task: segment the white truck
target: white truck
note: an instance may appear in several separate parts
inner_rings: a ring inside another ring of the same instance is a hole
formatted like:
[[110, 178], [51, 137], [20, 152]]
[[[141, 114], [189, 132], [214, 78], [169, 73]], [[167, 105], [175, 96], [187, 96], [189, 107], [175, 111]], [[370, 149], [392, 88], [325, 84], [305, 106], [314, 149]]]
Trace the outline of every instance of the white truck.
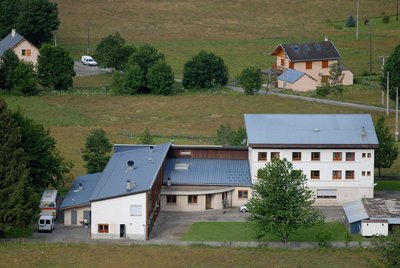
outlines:
[[38, 221], [38, 230], [39, 232], [43, 231], [47, 231], [51, 232], [54, 230], [55, 226], [55, 221], [52, 216], [46, 215], [41, 215]]
[[81, 57], [81, 63], [84, 65], [93, 66], [97, 66], [97, 63], [91, 56], [85, 55]]
[[40, 211], [40, 215], [38, 223], [38, 230], [41, 231], [52, 231], [54, 228], [55, 220], [57, 215], [58, 203], [58, 191], [56, 190], [45, 190], [42, 195], [39, 205]]

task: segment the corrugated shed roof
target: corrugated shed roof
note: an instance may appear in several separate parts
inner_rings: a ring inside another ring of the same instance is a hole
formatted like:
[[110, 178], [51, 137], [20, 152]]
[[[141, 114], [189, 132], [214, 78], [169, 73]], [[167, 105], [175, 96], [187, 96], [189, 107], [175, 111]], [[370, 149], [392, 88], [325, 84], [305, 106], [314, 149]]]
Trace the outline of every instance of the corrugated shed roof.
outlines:
[[[63, 201], [60, 207], [62, 209], [90, 204], [90, 197], [92, 193], [102, 174], [103, 173], [96, 173], [92, 174], [79, 176], [75, 179], [69, 191]], [[83, 185], [82, 186], [82, 190], [79, 190], [79, 184]]]
[[244, 116], [247, 135], [249, 145], [255, 144], [278, 145], [348, 145], [353, 145], [363, 147], [377, 147], [378, 141], [371, 116], [368, 114], [245, 114]]
[[343, 207], [344, 211], [349, 222], [352, 223], [366, 219], [370, 218], [361, 200], [358, 200], [347, 204], [344, 204]]
[[371, 198], [363, 198], [362, 201], [370, 217], [370, 218], [379, 219], [399, 218], [400, 220], [400, 199], [393, 199]]
[[[160, 169], [170, 147], [171, 143], [167, 143], [154, 146], [152, 150], [148, 147], [140, 149], [127, 151], [113, 154], [103, 172], [101, 177], [90, 198], [91, 201], [110, 198], [137, 193], [150, 190]], [[128, 179], [136, 183], [136, 187], [128, 192], [126, 188]], [[134, 162], [134, 168], [129, 168], [127, 164], [129, 160]]]
[[12, 33], [10, 33], [10, 34], [0, 41], [0, 57], [2, 56], [5, 51], [16, 46], [18, 43], [25, 39], [23, 36], [17, 33], [12, 38]]
[[340, 60], [341, 56], [339, 52], [336, 48], [332, 41], [321, 41], [319, 42], [298, 43], [288, 44], [281, 44], [277, 46], [271, 54], [272, 55], [276, 55], [277, 52], [283, 48], [285, 51], [290, 61], [294, 62], [305, 61], [323, 60], [336, 59]]
[[302, 77], [306, 73], [302, 72], [292, 69], [287, 69], [280, 75], [279, 75], [277, 79], [283, 81], [290, 83], [294, 83], [295, 82]]
[[[215, 159], [190, 159], [174, 158], [172, 159], [168, 159], [166, 171], [164, 177], [164, 182], [166, 185], [168, 177], [171, 178], [172, 185], [208, 185], [239, 186], [252, 186], [249, 164], [247, 160], [237, 160]], [[175, 164], [187, 164], [189, 169], [175, 169]]]

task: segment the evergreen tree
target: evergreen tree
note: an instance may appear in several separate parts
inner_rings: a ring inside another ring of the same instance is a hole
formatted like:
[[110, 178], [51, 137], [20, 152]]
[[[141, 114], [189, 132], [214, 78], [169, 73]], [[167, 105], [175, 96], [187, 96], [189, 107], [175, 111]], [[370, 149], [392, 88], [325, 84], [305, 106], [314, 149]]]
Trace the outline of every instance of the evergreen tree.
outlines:
[[387, 85], [387, 72], [389, 72], [389, 91], [390, 97], [392, 100], [396, 100], [396, 89], [398, 86], [400, 91], [400, 44], [395, 47], [395, 48], [385, 63], [384, 70], [384, 76], [382, 76], [381, 80], [381, 84], [384, 89], [386, 89]]
[[146, 127], [141, 138], [140, 137], [140, 141], [142, 144], [146, 144], [150, 145], [154, 143], [153, 138], [150, 132], [149, 128]]
[[14, 52], [13, 50], [9, 49], [5, 51], [0, 59], [0, 89], [6, 90], [10, 90], [14, 87], [10, 81], [10, 76], [11, 72], [17, 68], [19, 61], [19, 60], [17, 56]]
[[385, 124], [385, 119], [382, 115], [378, 120], [375, 126], [375, 129], [379, 143], [379, 147], [375, 151], [375, 158], [374, 160], [375, 168], [378, 168], [379, 178], [381, 178], [381, 168], [390, 168], [398, 155], [398, 149], [394, 142], [394, 138], [389, 132], [389, 128]]
[[110, 157], [110, 153], [112, 149], [112, 145], [107, 137], [106, 132], [102, 129], [95, 129], [90, 132], [89, 136], [87, 136], [85, 146], [82, 152], [82, 157], [86, 164], [85, 166], [89, 174], [93, 173], [102, 172], [107, 164]]
[[354, 27], [356, 26], [356, 22], [353, 16], [352, 15], [348, 15], [350, 16], [348, 17], [346, 23], [346, 27]]

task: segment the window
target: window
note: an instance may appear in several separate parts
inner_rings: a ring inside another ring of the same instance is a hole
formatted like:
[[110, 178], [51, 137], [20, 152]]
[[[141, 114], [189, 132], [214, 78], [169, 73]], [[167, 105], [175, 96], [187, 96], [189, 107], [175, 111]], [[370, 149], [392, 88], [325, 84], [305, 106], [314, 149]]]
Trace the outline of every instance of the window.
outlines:
[[355, 159], [355, 153], [353, 152], [346, 152], [346, 161], [354, 161]]
[[292, 152], [292, 161], [301, 161], [301, 152]]
[[276, 159], [280, 159], [280, 153], [278, 152], [271, 152], [271, 160]]
[[282, 57], [280, 61], [281, 64], [279, 65], [284, 66], [284, 59]]
[[22, 56], [25, 56], [26, 54], [26, 50], [24, 49], [22, 49]]
[[246, 198], [247, 200], [248, 196], [248, 191], [246, 190], [239, 190], [238, 193], [238, 198]]
[[371, 172], [369, 171], [367, 171], [367, 176], [371, 176]]
[[347, 170], [345, 174], [347, 180], [348, 179], [354, 179], [354, 171]]
[[107, 224], [98, 224], [98, 232], [101, 233], [109, 233], [109, 227], [108, 229], [109, 225]]
[[130, 210], [130, 215], [133, 216], [141, 216], [142, 214], [142, 206], [140, 205], [131, 205]]
[[22, 56], [31, 56], [31, 50], [29, 49], [22, 49]]
[[294, 62], [289, 62], [289, 67], [290, 69], [294, 69]]
[[320, 159], [320, 152], [312, 152], [311, 155], [311, 160], [314, 161], [319, 161]]
[[197, 195], [189, 195], [188, 198], [188, 203], [191, 204], [197, 204]]
[[332, 179], [338, 180], [342, 179], [342, 171], [338, 170], [333, 170], [332, 173]]
[[362, 153], [362, 158], [366, 158], [366, 153]]
[[368, 153], [367, 156], [367, 158], [371, 158], [371, 153]]
[[306, 64], [306, 69], [312, 69], [312, 61], [307, 61]]
[[317, 189], [317, 199], [336, 199], [337, 194], [335, 189]]
[[329, 63], [328, 60], [323, 60], [322, 63], [322, 68], [328, 68], [329, 67]]
[[267, 153], [265, 152], [258, 152], [258, 161], [266, 161], [267, 159]]
[[320, 171], [318, 170], [312, 170], [311, 173], [311, 179], [320, 179]]
[[364, 171], [362, 171], [362, 176], [365, 176], [366, 172]]
[[46, 224], [50, 224], [50, 220], [46, 220]]
[[340, 152], [333, 152], [333, 161], [341, 161], [342, 159], [342, 153]]
[[176, 196], [177, 195], [167, 195], [167, 204], [175, 204], [177, 203]]

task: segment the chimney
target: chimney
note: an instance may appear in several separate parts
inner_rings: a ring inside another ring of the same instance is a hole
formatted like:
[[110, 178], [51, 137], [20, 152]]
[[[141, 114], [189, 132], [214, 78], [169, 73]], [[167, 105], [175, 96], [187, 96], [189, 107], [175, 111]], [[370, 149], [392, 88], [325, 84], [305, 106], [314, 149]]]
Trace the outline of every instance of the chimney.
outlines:
[[16, 30], [14, 28], [13, 30], [12, 28], [11, 33], [12, 38], [14, 38], [16, 34]]
[[325, 36], [324, 39], [324, 41], [329, 41], [328, 36]]
[[167, 187], [170, 187], [171, 185], [171, 181], [170, 177], [168, 177], [167, 182]]
[[131, 183], [130, 179], [127, 179], [126, 182], [126, 189], [128, 193], [131, 189]]
[[84, 184], [80, 183], [78, 185], [78, 190], [81, 191], [83, 190], [83, 185]]

